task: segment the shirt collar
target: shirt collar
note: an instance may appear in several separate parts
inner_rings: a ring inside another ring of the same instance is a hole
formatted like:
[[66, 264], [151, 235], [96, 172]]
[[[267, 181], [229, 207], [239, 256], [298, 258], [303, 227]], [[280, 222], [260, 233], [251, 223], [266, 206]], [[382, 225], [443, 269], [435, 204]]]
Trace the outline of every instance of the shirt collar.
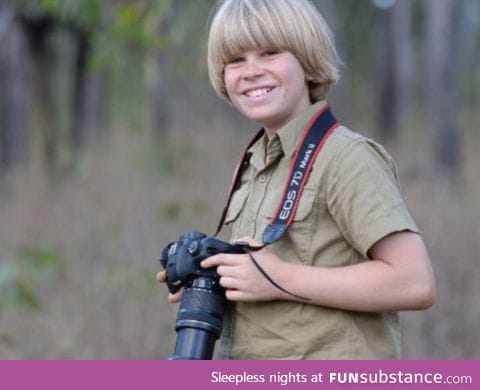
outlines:
[[292, 157], [296, 149], [298, 143], [306, 127], [313, 116], [322, 108], [327, 104], [325, 100], [322, 100], [315, 103], [308, 108], [301, 114], [278, 130], [275, 135], [279, 137], [285, 157]]
[[266, 133], [248, 149], [248, 153], [252, 155], [251, 163], [258, 168], [257, 165], [264, 165], [266, 158], [269, 154], [277, 154], [279, 146], [277, 141], [280, 141], [280, 146], [281, 150], [286, 157], [291, 158], [295, 151], [298, 143], [307, 125], [313, 116], [328, 103], [324, 99], [313, 104], [301, 114], [289, 122], [277, 131], [270, 140], [266, 134]]

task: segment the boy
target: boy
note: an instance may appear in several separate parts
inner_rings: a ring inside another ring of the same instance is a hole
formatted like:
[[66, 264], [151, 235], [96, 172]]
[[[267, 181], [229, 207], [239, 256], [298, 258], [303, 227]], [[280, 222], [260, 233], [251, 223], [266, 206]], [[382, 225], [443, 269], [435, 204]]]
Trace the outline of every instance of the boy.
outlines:
[[[391, 159], [382, 147], [342, 126], [334, 126], [326, 136], [296, 205], [293, 220], [282, 237], [260, 251], [247, 255], [220, 254], [204, 260], [201, 267], [216, 267], [228, 300], [234, 303], [225, 321], [220, 357], [234, 359], [391, 359], [400, 357], [400, 332], [397, 311], [425, 309], [433, 304], [435, 293], [434, 280], [427, 251], [400, 195], [396, 171]], [[208, 61], [210, 78], [217, 93], [250, 119], [262, 125], [265, 132], [248, 150], [239, 181], [231, 200], [225, 222], [232, 226], [233, 240], [243, 241], [255, 246], [261, 245], [263, 233], [275, 218], [302, 135], [313, 120], [328, 108], [325, 98], [330, 88], [338, 79], [335, 48], [329, 28], [316, 9], [308, 0], [226, 0], [221, 2], [211, 22], [208, 46]], [[282, 288], [278, 288], [259, 272], [253, 260]], [[168, 298], [174, 302], [181, 298], [178, 292]], [[165, 272], [158, 274], [159, 281], [165, 281]]]

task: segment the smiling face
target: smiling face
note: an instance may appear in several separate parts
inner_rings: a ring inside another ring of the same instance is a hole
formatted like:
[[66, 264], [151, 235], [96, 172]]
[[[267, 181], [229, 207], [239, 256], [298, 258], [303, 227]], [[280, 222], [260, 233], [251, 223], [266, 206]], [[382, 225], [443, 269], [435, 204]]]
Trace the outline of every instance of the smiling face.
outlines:
[[268, 133], [272, 134], [311, 105], [305, 72], [297, 58], [291, 53], [287, 51], [278, 51], [255, 49], [250, 49], [242, 52], [227, 63], [224, 69], [224, 82], [231, 103], [245, 116], [263, 125]]
[[[218, 96], [230, 102], [235, 95], [231, 84], [227, 92], [226, 77], [231, 78], [234, 62], [238, 62], [241, 57], [257, 48], [274, 49], [283, 61], [283, 54], [292, 55], [301, 65], [302, 69], [297, 68], [299, 72], [304, 71], [308, 77], [309, 100], [313, 103], [325, 98], [332, 85], [338, 80], [338, 59], [331, 31], [315, 6], [308, 0], [222, 0], [216, 9], [210, 24], [208, 43], [208, 68], [210, 80]], [[239, 100], [233, 103], [242, 110], [247, 108], [239, 105]], [[272, 67], [277, 67], [277, 58], [273, 58]], [[303, 87], [304, 80], [295, 86]]]

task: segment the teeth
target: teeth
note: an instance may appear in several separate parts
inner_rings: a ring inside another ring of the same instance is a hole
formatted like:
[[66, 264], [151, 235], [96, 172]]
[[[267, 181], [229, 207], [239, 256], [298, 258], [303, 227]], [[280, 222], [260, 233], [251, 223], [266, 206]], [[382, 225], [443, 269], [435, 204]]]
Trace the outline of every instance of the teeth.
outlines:
[[266, 94], [271, 91], [272, 88], [259, 88], [261, 89], [252, 90], [247, 92], [246, 95], [250, 97], [259, 97]]

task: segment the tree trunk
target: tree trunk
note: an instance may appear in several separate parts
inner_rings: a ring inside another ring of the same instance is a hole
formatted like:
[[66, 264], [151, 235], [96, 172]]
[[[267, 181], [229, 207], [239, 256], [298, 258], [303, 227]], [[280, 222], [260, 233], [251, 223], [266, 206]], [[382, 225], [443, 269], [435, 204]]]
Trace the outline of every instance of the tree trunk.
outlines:
[[455, 74], [455, 61], [456, 49], [454, 43], [454, 32], [453, 15], [459, 3], [452, 0], [427, 0], [425, 4], [426, 8], [426, 22], [425, 43], [427, 90], [427, 105], [430, 125], [432, 129], [435, 165], [443, 171], [450, 174], [455, 172], [459, 163], [459, 136], [456, 121], [457, 101], [458, 97], [456, 89]]
[[13, 12], [5, 6], [0, 5], [0, 128], [0, 169], [3, 170], [26, 161], [28, 154], [28, 136], [26, 116], [26, 107], [27, 101], [25, 79], [25, 46], [22, 32], [16, 20]]
[[54, 28], [53, 21], [50, 17], [42, 13], [34, 12], [23, 15], [23, 25], [28, 39], [29, 47], [33, 63], [35, 102], [39, 109], [40, 127], [43, 133], [43, 142], [44, 156], [47, 168], [50, 173], [54, 174], [58, 171], [59, 144], [60, 132], [57, 120], [58, 116], [54, 99], [53, 83], [54, 79], [54, 68], [55, 64], [52, 43], [52, 33]]
[[102, 128], [104, 100], [104, 79], [98, 70], [92, 71], [88, 69], [88, 62], [91, 51], [91, 38], [86, 31], [75, 28], [73, 29], [72, 37], [74, 44], [74, 53], [75, 59], [74, 63], [73, 76], [74, 83], [73, 88], [73, 102], [72, 121], [70, 133], [70, 140], [72, 155], [75, 160], [84, 148], [98, 137]]
[[478, 73], [478, 69], [480, 65], [480, 44], [478, 44], [480, 37], [480, 2], [477, 0], [463, 0], [460, 5], [459, 15], [456, 19], [461, 21], [458, 26], [456, 45], [458, 52], [456, 56], [457, 64], [458, 84], [463, 92], [459, 97], [459, 103], [462, 107], [466, 106], [471, 109], [478, 106], [475, 100], [480, 92], [478, 89], [478, 83], [472, 82]]
[[151, 99], [150, 108], [151, 123], [154, 136], [159, 139], [164, 138], [171, 122], [170, 109], [170, 105], [168, 93], [168, 83], [169, 63], [166, 54], [161, 52], [156, 52], [153, 56], [157, 70], [156, 71], [155, 80], [151, 88], [150, 101]]
[[381, 67], [379, 79], [379, 87], [377, 92], [379, 113], [378, 120], [381, 138], [387, 139], [396, 136], [402, 125], [402, 121], [407, 112], [409, 99], [411, 95], [411, 83], [413, 54], [412, 19], [412, 4], [410, 0], [397, 2], [392, 9], [385, 13], [380, 26], [382, 41], [380, 53], [380, 59]]
[[[171, 73], [171, 61], [169, 61], [168, 48], [165, 47], [156, 49], [150, 54], [156, 68], [155, 77], [150, 89], [150, 120], [154, 136], [160, 140], [165, 137], [167, 131], [171, 123], [171, 97], [169, 94], [169, 77]], [[176, 12], [178, 12], [179, 2], [172, 2], [167, 13], [163, 17], [162, 21], [160, 24], [158, 34], [162, 37], [168, 37], [169, 35]]]

